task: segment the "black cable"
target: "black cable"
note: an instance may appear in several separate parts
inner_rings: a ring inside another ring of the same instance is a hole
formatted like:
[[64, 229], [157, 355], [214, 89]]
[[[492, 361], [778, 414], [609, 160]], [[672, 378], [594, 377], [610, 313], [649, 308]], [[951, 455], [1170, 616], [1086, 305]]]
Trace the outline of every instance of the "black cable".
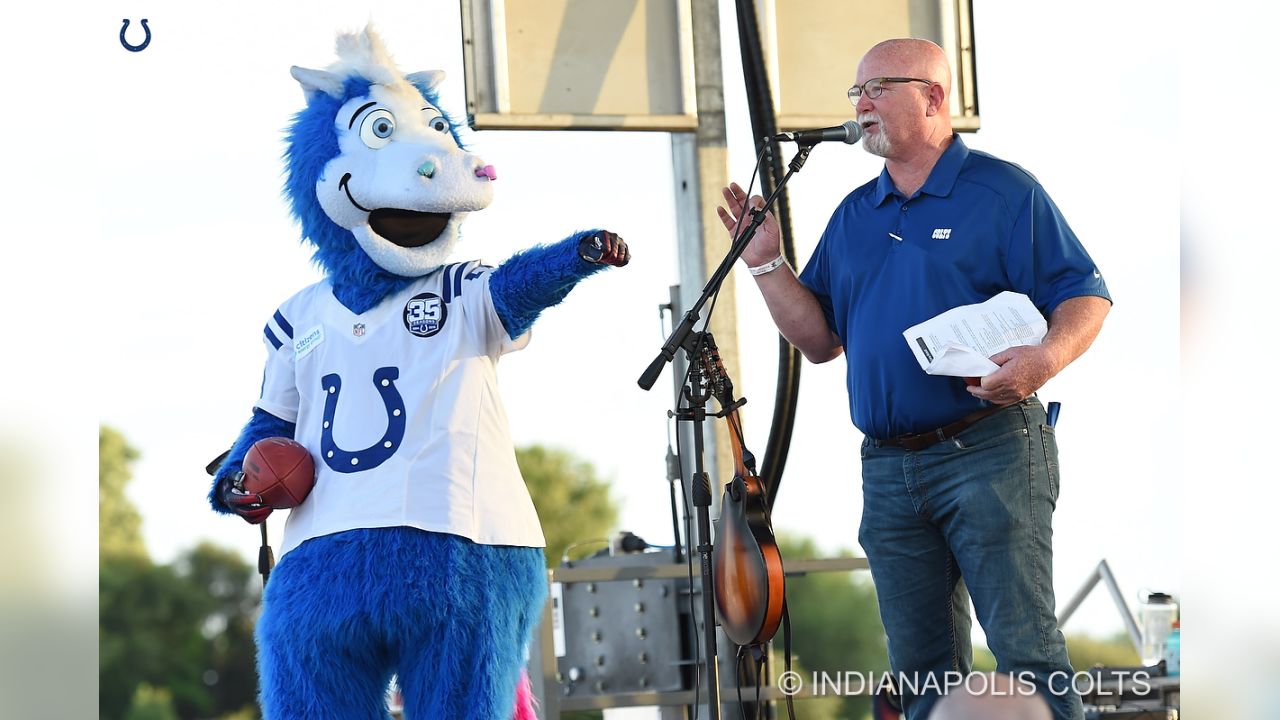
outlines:
[[[754, 713], [756, 720], [759, 720], [761, 711], [764, 706], [761, 701], [761, 693], [764, 664], [764, 651], [762, 647], [758, 651], [760, 657], [754, 657], [754, 664], [752, 677], [755, 685], [755, 690]], [[756, 650], [752, 652], [753, 656], [756, 654]]]
[[753, 682], [755, 689], [755, 698], [753, 704], [753, 712], [754, 720], [759, 720], [761, 711], [764, 705], [761, 701], [761, 693], [764, 664], [764, 648], [757, 646], [738, 646], [735, 665], [737, 681], [737, 697], [739, 705], [739, 714], [742, 720], [746, 720], [745, 705], [741, 692], [741, 685], [744, 674], [743, 665], [744, 652], [749, 650], [753, 660], [752, 671], [750, 678]]
[[[786, 463], [794, 427], [800, 380], [800, 352], [784, 338], [779, 336], [779, 365], [773, 417], [762, 460], [760, 476], [766, 489], [767, 505], [771, 511]], [[752, 0], [736, 0], [736, 6], [743, 71], [753, 135], [761, 146], [767, 148], [768, 142], [778, 131], [768, 77], [764, 65], [757, 19]], [[781, 239], [781, 251], [794, 268], [796, 263], [787, 189], [783, 188], [776, 203]], [[776, 154], [770, 153], [770, 174], [762, 174], [762, 185], [768, 195], [784, 175], [781, 160]]]
[[260, 523], [260, 528], [262, 544], [259, 550], [258, 568], [263, 580], [264, 593], [271, 572], [275, 563], [272, 550], [268, 541], [267, 523], [265, 519]]
[[[790, 623], [788, 605], [784, 598], [782, 613], [782, 621], [784, 634], [784, 671], [787, 673], [792, 673], [792, 630]], [[793, 702], [793, 694], [787, 694], [785, 701], [787, 708], [789, 720], [796, 720]]]
[[693, 667], [695, 697], [693, 705], [694, 711], [694, 720], [697, 720], [700, 696], [700, 683], [699, 660], [701, 653], [701, 641], [697, 626], [697, 615], [694, 601], [693, 554], [691, 522], [689, 509], [692, 505], [691, 489], [685, 478], [683, 463], [684, 454], [681, 444], [678, 422], [675, 435], [676, 441], [677, 463], [679, 467], [682, 498], [686, 508], [685, 521], [686, 564], [688, 572], [688, 584], [689, 614], [693, 625], [691, 629], [694, 640]]
[[[666, 460], [673, 527], [673, 534], [674, 562], [678, 564], [684, 561], [679, 518], [679, 509], [677, 505], [675, 485], [673, 481], [682, 477], [682, 471], [678, 458], [672, 450], [672, 425], [670, 421], [667, 426], [668, 438], [668, 444]], [[678, 424], [674, 431], [678, 434], [679, 430]]]
[[[746, 716], [744, 707], [745, 703], [742, 697], [741, 688], [741, 680], [743, 675], [742, 668], [743, 651], [745, 650], [745, 646], [739, 646], [736, 654], [735, 669], [736, 687], [739, 713], [741, 720], [746, 720]], [[757, 720], [758, 720], [758, 707], [757, 709]]]

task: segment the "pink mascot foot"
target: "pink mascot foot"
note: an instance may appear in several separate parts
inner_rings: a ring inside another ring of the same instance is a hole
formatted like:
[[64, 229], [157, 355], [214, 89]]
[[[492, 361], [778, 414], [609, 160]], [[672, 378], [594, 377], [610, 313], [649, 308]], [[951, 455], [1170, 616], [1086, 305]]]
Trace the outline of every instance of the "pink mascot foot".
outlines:
[[536, 699], [533, 694], [530, 680], [526, 670], [522, 669], [517, 686], [516, 700], [513, 715], [513, 720], [538, 720], [535, 713]]

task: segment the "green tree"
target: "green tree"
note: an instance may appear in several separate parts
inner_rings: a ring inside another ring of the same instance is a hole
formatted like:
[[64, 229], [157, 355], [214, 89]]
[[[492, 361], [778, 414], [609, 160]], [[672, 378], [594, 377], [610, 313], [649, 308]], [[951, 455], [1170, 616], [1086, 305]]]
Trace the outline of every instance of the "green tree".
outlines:
[[147, 553], [141, 535], [141, 516], [126, 495], [126, 487], [132, 479], [130, 464], [139, 457], [138, 452], [128, 444], [122, 434], [108, 426], [100, 426], [99, 445], [99, 501], [100, 561], [106, 558], [127, 557], [146, 559]]
[[[859, 709], [870, 706], [864, 701], [832, 695], [825, 697], [815, 697], [792, 701], [797, 720], [851, 720], [862, 717], [870, 711]], [[801, 663], [793, 661], [792, 671], [798, 673], [807, 687], [814, 673]], [[780, 701], [775, 704], [775, 717], [786, 717], [785, 701]], [[774, 649], [779, 661], [778, 673], [782, 671], [780, 649], [780, 645]]]
[[1097, 638], [1089, 635], [1079, 634], [1068, 635], [1066, 639], [1069, 657], [1073, 667], [1079, 672], [1099, 665], [1109, 667], [1130, 667], [1139, 665], [1141, 661], [1127, 634], [1121, 632], [1108, 638]]
[[[569, 546], [598, 539], [606, 539], [616, 524], [618, 509], [610, 495], [608, 483], [599, 479], [593, 466], [562, 450], [534, 445], [516, 449], [517, 461], [539, 516], [547, 542], [546, 559], [549, 567], [556, 566]], [[599, 710], [563, 713], [564, 720], [598, 720], [603, 716]]]
[[972, 663], [974, 672], [994, 672], [997, 668], [997, 663], [993, 653], [985, 647], [979, 645], [973, 647], [973, 661]]
[[181, 718], [217, 716], [253, 707], [257, 688], [254, 661], [253, 628], [258, 596], [252, 568], [234, 553], [205, 543], [185, 553], [171, 565], [158, 566], [136, 558], [113, 559], [103, 564], [100, 570], [100, 717], [117, 719], [125, 714], [138, 687], [145, 684], [166, 691]]
[[131, 477], [130, 463], [139, 456], [119, 432], [104, 427], [100, 429], [100, 489], [99, 650], [100, 717], [104, 720], [181, 717], [210, 717], [247, 710], [256, 717], [253, 627], [259, 596], [253, 568], [232, 551], [204, 543], [182, 554], [172, 565], [157, 565], [149, 559], [141, 539], [141, 517], [124, 492]]
[[[1131, 667], [1140, 664], [1140, 659], [1126, 634], [1122, 632], [1107, 638], [1099, 638], [1085, 634], [1074, 634], [1066, 636], [1068, 655], [1073, 668], [1077, 671], [1084, 671], [1096, 666], [1115, 667]], [[996, 660], [993, 654], [986, 648], [978, 646], [974, 648], [974, 670], [980, 672], [991, 672], [996, 670]]]
[[200, 633], [200, 622], [208, 600], [167, 566], [158, 566], [140, 558], [117, 558], [106, 560], [100, 568], [99, 618], [100, 630], [100, 715], [104, 718], [120, 718], [125, 713], [138, 686], [143, 683], [168, 690], [182, 716], [206, 716], [212, 705], [202, 682], [205, 638]]
[[[811, 672], [827, 673], [860, 672], [865, 677], [874, 672], [877, 676], [888, 669], [885, 634], [880, 620], [875, 590], [867, 572], [856, 571], [815, 573], [787, 579], [786, 598], [793, 634], [793, 652]], [[812, 539], [782, 536], [777, 541], [785, 565], [788, 561], [821, 557]], [[838, 718], [864, 718], [870, 714], [870, 701], [864, 697], [844, 697], [839, 702]], [[805, 712], [815, 717], [825, 716], [833, 703], [828, 700], [805, 700], [795, 703], [799, 718], [802, 706], [811, 703], [821, 704]], [[773, 641], [780, 666], [781, 634]], [[808, 682], [812, 675], [807, 672], [801, 675]], [[840, 557], [852, 556], [848, 551], [841, 551]]]
[[617, 521], [618, 508], [610, 495], [608, 482], [598, 478], [596, 471], [590, 463], [577, 459], [566, 451], [536, 445], [517, 449], [517, 461], [538, 512], [547, 542], [546, 555], [548, 566], [556, 565], [568, 547], [574, 544], [599, 539], [606, 539]]
[[170, 695], [167, 690], [156, 688], [144, 683], [138, 686], [135, 693], [130, 706], [124, 716], [124, 720], [179, 720]]
[[255, 567], [244, 561], [236, 551], [205, 542], [180, 556], [173, 566], [177, 575], [207, 601], [201, 609], [199, 627], [202, 638], [202, 680], [217, 716], [248, 709], [256, 715], [257, 679], [255, 657], [254, 629], [261, 598], [260, 579]]

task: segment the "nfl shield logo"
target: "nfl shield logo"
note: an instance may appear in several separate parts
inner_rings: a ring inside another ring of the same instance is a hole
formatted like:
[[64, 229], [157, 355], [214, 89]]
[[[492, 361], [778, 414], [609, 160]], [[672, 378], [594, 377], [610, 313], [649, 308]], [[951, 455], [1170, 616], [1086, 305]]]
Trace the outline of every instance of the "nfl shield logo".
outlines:
[[356, 337], [363, 337], [365, 334], [366, 328], [365, 324], [361, 323], [357, 323], [353, 325], [352, 333]]

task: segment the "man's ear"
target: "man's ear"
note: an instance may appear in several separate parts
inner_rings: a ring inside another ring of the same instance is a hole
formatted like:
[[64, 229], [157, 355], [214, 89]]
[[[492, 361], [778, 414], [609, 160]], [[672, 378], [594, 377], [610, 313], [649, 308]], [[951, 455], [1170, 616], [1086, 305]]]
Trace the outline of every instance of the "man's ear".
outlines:
[[927, 105], [926, 116], [931, 117], [942, 111], [945, 100], [945, 94], [943, 88], [940, 84], [934, 83], [929, 86], [927, 92]]

